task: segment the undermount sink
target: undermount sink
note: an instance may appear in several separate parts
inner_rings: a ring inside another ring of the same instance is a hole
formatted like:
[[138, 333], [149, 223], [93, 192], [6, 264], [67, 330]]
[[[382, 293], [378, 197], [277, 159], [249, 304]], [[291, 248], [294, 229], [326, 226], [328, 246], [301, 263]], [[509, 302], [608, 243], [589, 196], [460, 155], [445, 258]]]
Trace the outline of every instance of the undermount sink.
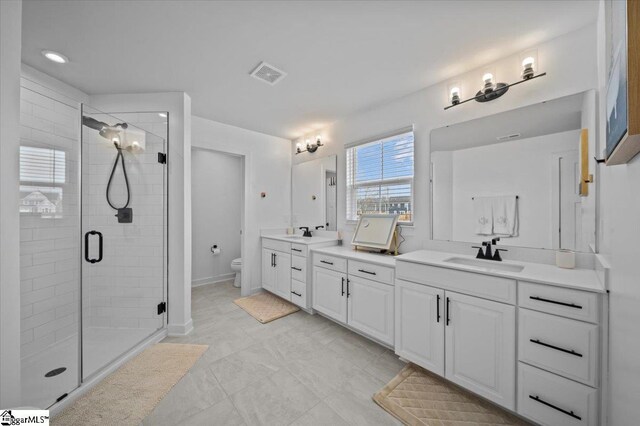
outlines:
[[507, 264], [496, 261], [476, 259], [457, 257], [454, 257], [444, 260], [444, 262], [460, 265], [474, 267], [489, 271], [521, 272], [524, 268], [524, 266], [512, 264]]

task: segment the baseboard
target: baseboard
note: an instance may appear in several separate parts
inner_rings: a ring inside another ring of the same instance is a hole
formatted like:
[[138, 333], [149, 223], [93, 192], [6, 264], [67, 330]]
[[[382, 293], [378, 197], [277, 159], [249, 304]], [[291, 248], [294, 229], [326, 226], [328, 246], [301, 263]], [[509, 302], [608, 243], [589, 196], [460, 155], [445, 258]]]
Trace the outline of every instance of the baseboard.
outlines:
[[169, 336], [183, 336], [189, 334], [193, 329], [193, 322], [191, 318], [187, 323], [183, 324], [168, 324], [167, 329]]
[[231, 272], [233, 273], [222, 274], [215, 277], [210, 277], [192, 280], [192, 287], [197, 287], [212, 284], [228, 281], [235, 278], [236, 272]]

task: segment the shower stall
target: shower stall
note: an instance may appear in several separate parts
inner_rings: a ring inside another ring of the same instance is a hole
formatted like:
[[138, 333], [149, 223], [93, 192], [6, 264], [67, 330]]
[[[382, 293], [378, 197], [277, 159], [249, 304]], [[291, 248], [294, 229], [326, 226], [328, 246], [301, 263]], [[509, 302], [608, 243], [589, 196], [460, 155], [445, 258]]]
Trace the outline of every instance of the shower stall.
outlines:
[[143, 343], [155, 337], [166, 325], [167, 263], [167, 114], [163, 112], [108, 114], [56, 95], [23, 78], [21, 94], [20, 186], [21, 250], [21, 348], [22, 405], [46, 408], [63, 399], [72, 391], [107, 369]]

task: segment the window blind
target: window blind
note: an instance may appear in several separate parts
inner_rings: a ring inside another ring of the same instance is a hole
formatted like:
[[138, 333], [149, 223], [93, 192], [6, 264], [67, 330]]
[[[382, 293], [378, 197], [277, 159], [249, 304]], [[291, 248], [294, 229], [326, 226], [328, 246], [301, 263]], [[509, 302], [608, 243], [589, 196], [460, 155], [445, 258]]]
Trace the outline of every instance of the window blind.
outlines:
[[413, 223], [413, 192], [414, 170], [414, 135], [412, 130], [404, 132], [347, 148], [347, 220], [357, 220], [362, 213], [399, 213], [399, 221], [405, 223]]
[[66, 179], [65, 158], [65, 153], [64, 151], [47, 148], [42, 148], [26, 146], [20, 146], [20, 181], [24, 182], [52, 184], [64, 184]]

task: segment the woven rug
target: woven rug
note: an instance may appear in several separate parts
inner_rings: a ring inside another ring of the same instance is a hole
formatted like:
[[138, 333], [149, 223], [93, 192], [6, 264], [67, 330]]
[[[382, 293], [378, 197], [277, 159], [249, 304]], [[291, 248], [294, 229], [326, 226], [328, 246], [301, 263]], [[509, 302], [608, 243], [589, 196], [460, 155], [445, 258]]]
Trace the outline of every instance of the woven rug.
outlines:
[[234, 300], [234, 303], [244, 310], [261, 323], [267, 323], [283, 317], [300, 310], [300, 308], [293, 304], [268, 292], [263, 292], [250, 296], [241, 298]]
[[405, 424], [414, 426], [423, 425], [471, 426], [476, 425], [529, 425], [526, 422], [490, 403], [413, 364], [407, 364], [402, 371], [377, 393], [373, 396], [373, 400], [384, 409]]
[[207, 349], [206, 345], [160, 343], [148, 348], [107, 377], [51, 420], [53, 425], [77, 426], [102, 425], [140, 425], [143, 420], [169, 391], [189, 370]]

